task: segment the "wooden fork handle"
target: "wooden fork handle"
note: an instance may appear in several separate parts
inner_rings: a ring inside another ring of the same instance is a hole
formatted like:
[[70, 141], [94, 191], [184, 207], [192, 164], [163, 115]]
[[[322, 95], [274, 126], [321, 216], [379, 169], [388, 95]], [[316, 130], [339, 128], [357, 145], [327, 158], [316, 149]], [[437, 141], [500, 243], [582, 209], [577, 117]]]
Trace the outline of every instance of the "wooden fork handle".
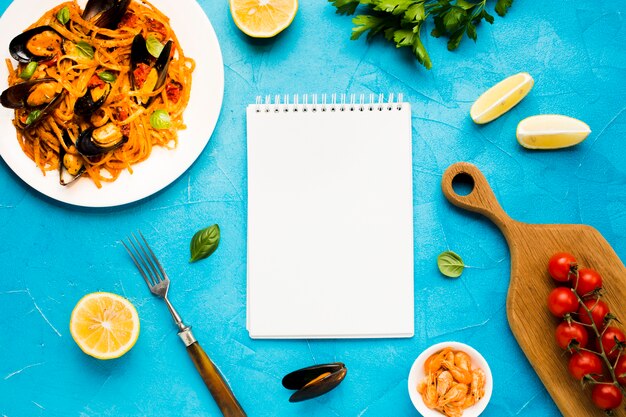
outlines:
[[205, 352], [197, 341], [195, 341], [187, 346], [187, 350], [195, 366], [214, 399], [225, 417], [246, 417], [246, 413], [238, 402], [230, 388], [218, 369]]

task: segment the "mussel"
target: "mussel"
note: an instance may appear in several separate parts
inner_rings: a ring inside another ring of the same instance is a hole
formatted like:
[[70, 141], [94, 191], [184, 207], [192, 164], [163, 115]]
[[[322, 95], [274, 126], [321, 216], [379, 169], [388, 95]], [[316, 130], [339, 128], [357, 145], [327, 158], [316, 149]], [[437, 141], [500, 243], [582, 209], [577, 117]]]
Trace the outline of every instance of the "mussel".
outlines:
[[86, 94], [79, 98], [75, 101], [74, 112], [76, 114], [85, 117], [90, 117], [96, 110], [102, 106], [108, 97], [111, 90], [111, 86], [108, 82], [103, 82], [103, 85], [96, 85], [90, 88], [88, 88]]
[[152, 56], [148, 51], [146, 45], [146, 41], [141, 34], [137, 34], [134, 39], [131, 48], [131, 85], [133, 90], [137, 90], [142, 94], [137, 97], [139, 104], [146, 102], [146, 107], [152, 101], [153, 97], [147, 99], [141, 95], [147, 95], [162, 87], [166, 80], [170, 60], [170, 56], [173, 43], [171, 40], [167, 42], [156, 60]]
[[333, 389], [345, 378], [347, 371], [346, 366], [340, 362], [327, 364], [317, 365], [301, 369], [290, 373], [283, 378], [282, 385], [288, 389], [297, 390], [289, 399], [290, 402], [298, 402], [317, 397], [328, 392]]
[[11, 56], [20, 63], [27, 63], [33, 61], [38, 62], [51, 60], [57, 55], [62, 54], [62, 47], [63, 37], [53, 28], [49, 26], [39, 26], [24, 32], [14, 38], [9, 45], [9, 51]]
[[61, 83], [51, 78], [43, 78], [41, 79], [31, 80], [11, 86], [0, 94], [0, 104], [5, 107], [15, 109], [22, 109], [21, 114], [18, 113], [16, 122], [17, 126], [23, 129], [33, 127], [40, 121], [57, 105], [61, 102], [64, 90]]
[[82, 15], [82, 18], [93, 23], [96, 26], [110, 29], [114, 29], [118, 24], [126, 12], [131, 0], [89, 0], [86, 5]]
[[[70, 184], [81, 176], [86, 170], [83, 159], [79, 154], [71, 152], [66, 152], [64, 147], [61, 146], [59, 152], [59, 183], [64, 186]], [[65, 133], [64, 131], [63, 140], [69, 151], [75, 150], [74, 144], [66, 131]]]
[[86, 157], [91, 157], [100, 155], [114, 150], [120, 147], [127, 142], [128, 137], [123, 135], [120, 127], [112, 122], [110, 122], [100, 127], [96, 128], [92, 126], [83, 131], [78, 137], [76, 143], [76, 148], [80, 154]]

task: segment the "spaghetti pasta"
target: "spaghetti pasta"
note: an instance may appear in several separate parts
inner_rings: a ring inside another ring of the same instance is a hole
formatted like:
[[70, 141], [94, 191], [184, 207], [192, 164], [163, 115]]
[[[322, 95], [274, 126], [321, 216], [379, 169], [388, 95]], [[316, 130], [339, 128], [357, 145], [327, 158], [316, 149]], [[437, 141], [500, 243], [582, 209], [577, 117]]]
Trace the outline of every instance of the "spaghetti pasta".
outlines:
[[[132, 0], [114, 29], [96, 26], [93, 20], [83, 20], [83, 13], [76, 1], [65, 2], [48, 11], [27, 29], [49, 26], [63, 39], [57, 50], [54, 42], [45, 39], [41, 40], [49, 53], [54, 54], [50, 59], [19, 63], [14, 67], [10, 59], [6, 60], [9, 71], [8, 84], [13, 86], [32, 81], [50, 79], [50, 83], [40, 88], [45, 100], [48, 95], [57, 94], [59, 99], [48, 111], [35, 113], [26, 107], [16, 108], [14, 123], [20, 145], [26, 155], [35, 162], [42, 172], [57, 170], [69, 172], [72, 180], [80, 176], [87, 176], [100, 188], [103, 182], [114, 182], [123, 170], [132, 171], [132, 165], [147, 159], [155, 146], [174, 148], [177, 144], [177, 132], [185, 127], [183, 115], [190, 93], [194, 60], [185, 56], [167, 17], [146, 0]], [[155, 48], [165, 57], [139, 63], [131, 62], [131, 50], [138, 35], [149, 44], [146, 50], [152, 53]], [[81, 135], [96, 134], [104, 135], [95, 150], [84, 151], [76, 144]], [[151, 116], [156, 112], [164, 117], [159, 124], [151, 123]], [[162, 84], [155, 81], [159, 71], [167, 72]], [[62, 13], [69, 17], [65, 23], [60, 17]], [[29, 100], [34, 100], [35, 94], [31, 88]], [[164, 68], [159, 67], [159, 61], [165, 63]], [[36, 65], [33, 74], [27, 73]], [[61, 178], [61, 184], [69, 183]]]

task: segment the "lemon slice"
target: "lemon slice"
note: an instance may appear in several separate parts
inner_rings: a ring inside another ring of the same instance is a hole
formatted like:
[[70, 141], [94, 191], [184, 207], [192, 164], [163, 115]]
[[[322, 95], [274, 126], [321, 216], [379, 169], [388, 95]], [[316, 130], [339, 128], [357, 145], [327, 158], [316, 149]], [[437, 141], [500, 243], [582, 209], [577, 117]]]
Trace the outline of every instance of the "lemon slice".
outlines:
[[230, 4], [231, 14], [236, 25], [239, 29], [251, 37], [260, 38], [267, 38], [275, 36], [289, 26], [293, 20], [298, 9], [298, 0], [230, 0]]
[[113, 359], [121, 356], [131, 349], [138, 337], [140, 326], [138, 315], [136, 309], [127, 299], [115, 294], [104, 292], [95, 292], [85, 296], [77, 303], [72, 312], [70, 320], [70, 331], [73, 338], [84, 353], [99, 359]]
[[518, 124], [516, 132], [517, 139], [521, 146], [531, 149], [558, 149], [573, 146], [583, 141], [590, 134], [591, 130], [587, 124], [577, 119], [561, 115], [539, 115], [529, 117], [523, 120]]
[[504, 79], [486, 91], [475, 101], [470, 110], [470, 115], [473, 121], [478, 124], [485, 124], [497, 118], [509, 110], [517, 104], [527, 95], [534, 85], [534, 80], [528, 73], [522, 72]]

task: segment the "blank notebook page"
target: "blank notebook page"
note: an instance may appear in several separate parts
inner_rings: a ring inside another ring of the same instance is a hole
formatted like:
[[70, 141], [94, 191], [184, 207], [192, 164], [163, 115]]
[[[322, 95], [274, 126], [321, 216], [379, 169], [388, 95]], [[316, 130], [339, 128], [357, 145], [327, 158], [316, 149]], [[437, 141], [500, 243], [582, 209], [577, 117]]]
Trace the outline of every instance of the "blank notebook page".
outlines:
[[411, 337], [414, 332], [412, 157], [411, 138], [411, 112], [409, 103], [393, 103], [390, 110], [386, 103], [379, 109], [379, 104], [349, 107], [314, 105], [284, 105], [250, 105], [247, 110], [248, 202], [247, 327], [251, 338], [336, 338]]

